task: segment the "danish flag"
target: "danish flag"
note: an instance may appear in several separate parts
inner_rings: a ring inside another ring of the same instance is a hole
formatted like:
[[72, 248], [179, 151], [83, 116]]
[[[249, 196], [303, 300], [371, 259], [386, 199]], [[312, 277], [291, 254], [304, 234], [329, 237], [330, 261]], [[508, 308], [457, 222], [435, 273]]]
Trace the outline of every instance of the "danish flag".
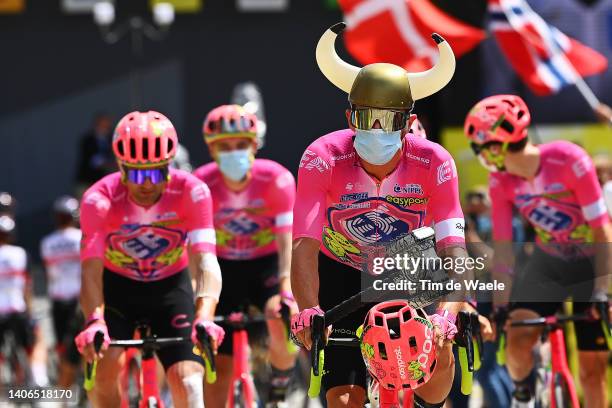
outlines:
[[344, 37], [346, 48], [353, 57], [363, 65], [382, 62], [397, 64], [410, 72], [418, 72], [431, 68], [436, 62], [438, 53], [437, 46], [431, 39], [431, 34], [436, 31], [448, 41], [457, 57], [469, 51], [487, 36], [485, 32], [465, 24], [441, 11], [427, 0], [339, 0], [347, 27]]

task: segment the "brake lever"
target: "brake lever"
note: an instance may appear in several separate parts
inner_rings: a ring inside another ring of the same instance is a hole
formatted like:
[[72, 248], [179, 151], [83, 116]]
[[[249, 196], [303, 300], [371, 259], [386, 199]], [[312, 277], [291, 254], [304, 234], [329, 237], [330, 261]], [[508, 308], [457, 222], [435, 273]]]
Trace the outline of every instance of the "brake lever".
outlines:
[[213, 350], [212, 348], [211, 337], [208, 333], [203, 325], [199, 324], [196, 327], [196, 335], [197, 339], [201, 346], [202, 353], [201, 353], [205, 363], [206, 373], [206, 379], [209, 384], [216, 382], [216, 367]]

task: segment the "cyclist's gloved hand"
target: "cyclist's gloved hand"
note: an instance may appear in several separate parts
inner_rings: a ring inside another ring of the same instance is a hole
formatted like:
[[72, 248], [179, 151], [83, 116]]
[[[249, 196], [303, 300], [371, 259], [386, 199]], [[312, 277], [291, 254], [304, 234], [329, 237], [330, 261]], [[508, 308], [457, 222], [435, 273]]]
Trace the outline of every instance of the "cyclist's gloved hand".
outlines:
[[196, 318], [192, 325], [191, 340], [195, 345], [199, 345], [199, 342], [197, 338], [197, 334], [196, 325], [202, 325], [211, 339], [211, 344], [214, 352], [216, 353], [217, 349], [223, 341], [225, 334], [225, 332], [223, 328], [211, 321], [203, 318]]
[[458, 331], [456, 324], [456, 316], [452, 313], [446, 310], [439, 310], [434, 314], [428, 317], [433, 325], [433, 326], [438, 327], [439, 330], [444, 339], [453, 340]]
[[296, 345], [310, 349], [311, 344], [310, 331], [305, 329], [311, 328], [312, 318], [315, 315], [324, 315], [323, 310], [318, 305], [304, 310], [291, 317], [291, 329], [292, 339]]
[[104, 351], [109, 347], [110, 339], [107, 326], [103, 318], [102, 312], [98, 309], [87, 319], [86, 327], [75, 338], [75, 343], [79, 352], [90, 362], [97, 358], [102, 358], [102, 353], [95, 354], [93, 347], [94, 338], [99, 331], [103, 333], [103, 343], [100, 351]]

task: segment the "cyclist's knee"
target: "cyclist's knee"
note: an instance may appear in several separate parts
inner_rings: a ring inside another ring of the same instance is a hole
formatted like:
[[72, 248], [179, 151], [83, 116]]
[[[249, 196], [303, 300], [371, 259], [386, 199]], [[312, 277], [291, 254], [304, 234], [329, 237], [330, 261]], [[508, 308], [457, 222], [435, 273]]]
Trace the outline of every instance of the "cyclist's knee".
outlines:
[[363, 388], [355, 385], [346, 385], [344, 386], [336, 386], [327, 391], [326, 396], [327, 403], [329, 408], [343, 407], [360, 408], [364, 405], [366, 398], [366, 393]]
[[579, 362], [580, 367], [579, 374], [581, 383], [587, 386], [590, 384], [594, 385], [606, 380], [607, 370], [608, 352], [588, 351], [581, 351], [579, 354]]

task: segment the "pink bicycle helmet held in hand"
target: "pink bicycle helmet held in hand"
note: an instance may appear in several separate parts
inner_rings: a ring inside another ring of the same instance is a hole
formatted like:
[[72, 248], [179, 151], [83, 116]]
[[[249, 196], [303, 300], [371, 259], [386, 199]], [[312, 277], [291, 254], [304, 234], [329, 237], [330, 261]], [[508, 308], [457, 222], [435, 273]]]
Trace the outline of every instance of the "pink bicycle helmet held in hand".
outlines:
[[203, 124], [203, 132], [206, 143], [210, 143], [223, 138], [240, 137], [247, 137], [257, 141], [257, 118], [254, 114], [249, 112], [239, 105], [222, 105], [209, 112]]
[[464, 126], [464, 131], [467, 137], [475, 143], [480, 145], [492, 142], [509, 143], [514, 143], [523, 140], [527, 135], [527, 129], [530, 123], [530, 113], [526, 104], [520, 96], [512, 95], [495, 95], [486, 98], [477, 103], [470, 111], [466, 118]]
[[154, 111], [142, 112], [134, 111], [124, 116], [116, 126], [112, 143], [114, 154], [121, 163], [130, 166], [164, 165], [174, 158], [177, 150], [178, 140], [176, 130], [168, 118], [162, 114]]
[[366, 315], [364, 324], [358, 331], [363, 359], [370, 374], [379, 382], [380, 386], [388, 390], [415, 389], [426, 383], [431, 377], [436, 365], [436, 352], [434, 328], [423, 309], [414, 309], [406, 300], [394, 300], [380, 303], [372, 308]]

